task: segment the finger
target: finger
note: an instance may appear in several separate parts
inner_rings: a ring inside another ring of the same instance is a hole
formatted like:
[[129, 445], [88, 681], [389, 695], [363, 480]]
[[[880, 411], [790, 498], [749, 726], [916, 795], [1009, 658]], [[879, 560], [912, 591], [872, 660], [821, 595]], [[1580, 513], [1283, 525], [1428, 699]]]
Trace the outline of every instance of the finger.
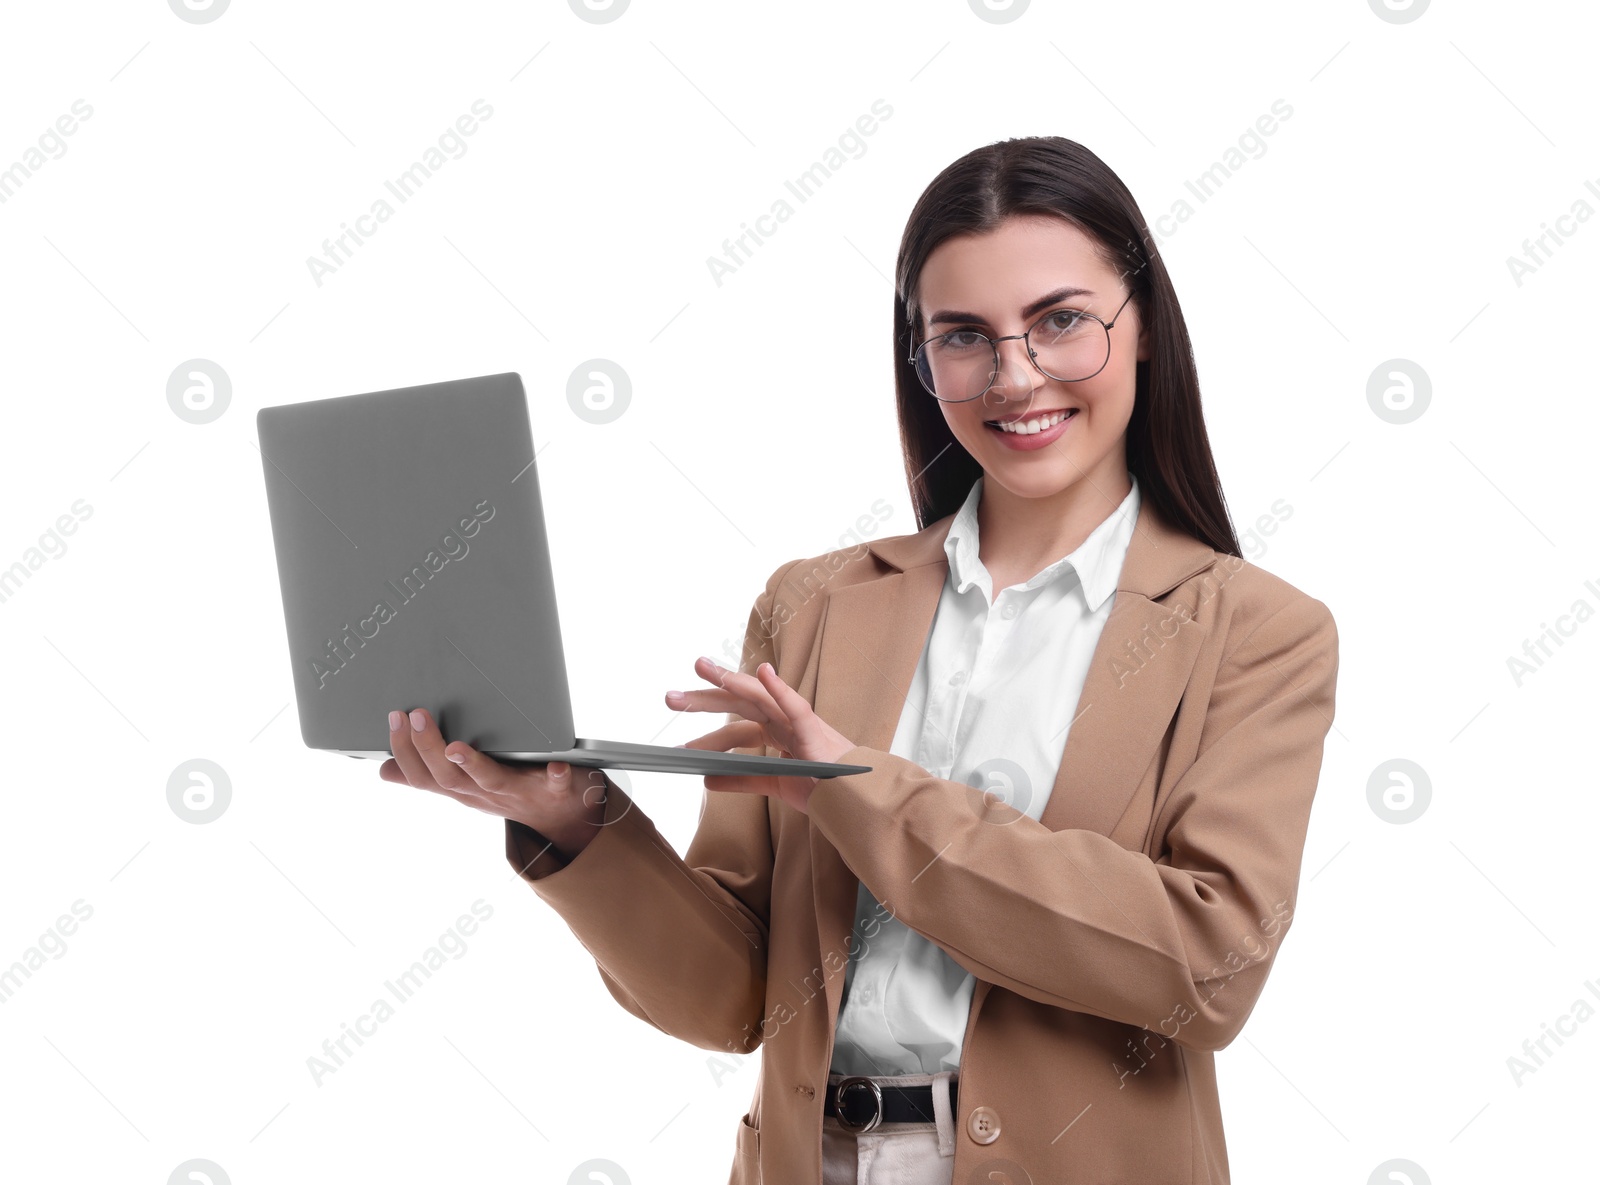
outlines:
[[707, 790], [722, 792], [769, 795], [776, 795], [778, 778], [766, 775], [742, 775], [716, 774], [704, 776], [703, 781]]
[[764, 747], [766, 742], [762, 725], [747, 721], [734, 721], [700, 737], [684, 743], [682, 747], [695, 749], [723, 751], [733, 747]]
[[379, 773], [383, 780], [426, 790], [481, 810], [488, 800], [475, 785], [469, 792], [440, 784], [415, 748], [414, 733], [407, 713], [395, 712], [401, 723], [398, 728], [391, 728], [391, 750], [397, 756], [381, 763]]
[[757, 669], [757, 676], [788, 720], [793, 723], [803, 719], [814, 711], [809, 703], [778, 676], [770, 663], [762, 663]]
[[405, 712], [392, 711], [389, 718], [391, 752], [406, 783], [415, 787], [432, 790], [440, 789], [414, 745], [412, 737], [413, 731]]
[[444, 755], [445, 742], [430, 712], [422, 708], [415, 708], [407, 714], [412, 743], [436, 785], [455, 793], [465, 792], [476, 794], [477, 784]]
[[666, 704], [677, 711], [729, 712], [764, 722], [771, 716], [772, 702], [759, 681], [736, 673], [731, 673], [733, 679], [748, 681], [726, 687], [704, 688], [687, 691], [673, 691], [666, 694]]
[[[407, 735], [411, 731], [407, 721], [391, 743], [393, 747], [399, 747], [414, 760], [419, 772], [407, 775], [397, 758], [386, 759], [380, 766], [379, 773], [381, 780], [426, 790], [482, 810], [484, 801], [479, 793], [468, 795], [437, 785], [427, 769], [416, 756]], [[404, 720], [405, 714], [399, 713]]]
[[758, 704], [731, 691], [720, 688], [707, 688], [688, 691], [668, 691], [665, 695], [665, 701], [668, 707], [676, 711], [717, 712], [730, 712], [751, 718], [764, 717], [764, 713]]
[[488, 795], [499, 797], [510, 791], [513, 785], [513, 780], [520, 772], [497, 761], [464, 742], [454, 741], [446, 746], [444, 752], [446, 759], [456, 764], [457, 768], [471, 780], [475, 787]]
[[740, 710], [741, 715], [767, 722], [783, 718], [778, 705], [762, 681], [752, 676], [725, 668], [705, 656], [697, 661], [696, 670], [706, 679], [717, 684], [725, 691], [752, 707], [754, 711]]

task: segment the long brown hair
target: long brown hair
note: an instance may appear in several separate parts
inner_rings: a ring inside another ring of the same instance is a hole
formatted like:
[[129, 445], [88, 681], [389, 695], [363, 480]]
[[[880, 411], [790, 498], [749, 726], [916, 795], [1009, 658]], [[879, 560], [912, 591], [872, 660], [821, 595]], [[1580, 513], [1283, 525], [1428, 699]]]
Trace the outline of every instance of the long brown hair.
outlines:
[[1002, 140], [974, 150], [945, 168], [922, 193], [908, 218], [897, 260], [894, 318], [895, 385], [906, 474], [920, 529], [957, 510], [982, 469], [957, 440], [908, 360], [920, 338], [922, 310], [908, 301], [917, 294], [920, 274], [931, 252], [950, 236], [991, 231], [1012, 214], [1049, 214], [1067, 219], [1094, 240], [1105, 263], [1129, 281], [1141, 321], [1150, 328], [1151, 359], [1137, 363], [1135, 402], [1126, 435], [1126, 463], [1140, 485], [1141, 500], [1149, 500], [1170, 522], [1223, 554], [1241, 557], [1241, 550], [1227, 511], [1203, 419], [1198, 378], [1189, 337], [1176, 294], [1137, 203], [1119, 177], [1091, 151], [1074, 141], [1054, 136]]

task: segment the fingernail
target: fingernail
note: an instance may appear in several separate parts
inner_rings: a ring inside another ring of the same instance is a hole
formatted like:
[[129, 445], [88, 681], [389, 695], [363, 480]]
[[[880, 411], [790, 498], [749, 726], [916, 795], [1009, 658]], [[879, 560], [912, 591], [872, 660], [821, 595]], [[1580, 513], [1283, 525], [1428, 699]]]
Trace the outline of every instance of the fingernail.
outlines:
[[569, 766], [563, 762], [553, 762], [549, 764], [549, 772], [554, 776], [565, 776], [569, 771]]
[[422, 709], [414, 709], [409, 715], [410, 722], [414, 731], [420, 732], [424, 730], [426, 726], [426, 715]]
[[714, 667], [718, 665], [709, 656], [700, 656], [699, 661]]
[[389, 711], [388, 719], [390, 732], [401, 731], [403, 718], [401, 712], [397, 710]]
[[666, 692], [667, 700], [675, 702], [684, 698], [684, 693], [679, 690], [670, 690]]
[[466, 754], [458, 752], [446, 752], [447, 759], [458, 764], [464, 764], [466, 760]]

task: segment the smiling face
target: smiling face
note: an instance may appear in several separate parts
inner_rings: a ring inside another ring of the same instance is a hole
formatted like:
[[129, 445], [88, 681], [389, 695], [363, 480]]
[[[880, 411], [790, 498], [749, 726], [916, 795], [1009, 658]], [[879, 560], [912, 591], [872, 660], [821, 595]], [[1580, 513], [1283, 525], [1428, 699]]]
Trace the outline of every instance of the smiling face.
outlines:
[[[1125, 433], [1134, 406], [1136, 362], [1150, 358], [1149, 344], [1134, 301], [1128, 301], [1129, 283], [1099, 257], [1094, 240], [1068, 221], [1046, 214], [1013, 215], [991, 232], [948, 238], [931, 252], [917, 281], [923, 340], [969, 328], [992, 338], [1023, 334], [1043, 318], [1046, 322], [1034, 333], [1036, 349], [1049, 331], [1074, 324], [1073, 312], [1093, 314], [1115, 325], [1109, 336], [1110, 354], [1100, 372], [1076, 382], [1050, 378], [1030, 362], [1022, 339], [999, 342], [1000, 364], [993, 385], [981, 398], [938, 404], [955, 438], [980, 464], [986, 479], [1023, 498], [1050, 497], [1087, 478], [1092, 486], [1114, 490], [1125, 479]], [[1044, 430], [1017, 434], [994, 425], [1003, 420]], [[1077, 322], [1077, 328], [1105, 340], [1104, 332], [1092, 322]], [[1069, 414], [1060, 424], [1045, 427], [1064, 412]]]

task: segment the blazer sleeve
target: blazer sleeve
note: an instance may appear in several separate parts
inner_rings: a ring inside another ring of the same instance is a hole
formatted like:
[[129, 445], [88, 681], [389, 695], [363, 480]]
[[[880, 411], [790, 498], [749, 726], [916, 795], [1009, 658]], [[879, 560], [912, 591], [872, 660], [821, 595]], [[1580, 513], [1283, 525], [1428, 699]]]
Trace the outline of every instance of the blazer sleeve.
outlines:
[[[702, 1048], [747, 1053], [757, 1048], [764, 1006], [773, 860], [767, 796], [705, 790], [701, 818], [685, 857], [679, 856], [637, 804], [608, 777], [602, 831], [572, 861], [563, 862], [539, 832], [511, 819], [506, 822], [506, 858], [537, 895], [554, 908], [594, 959], [606, 988], [625, 1009], [660, 1030]], [[764, 660], [778, 664], [770, 624], [775, 590], [791, 564], [778, 568], [750, 611], [741, 670], [751, 673]], [[730, 751], [765, 756], [763, 746]]]
[[1198, 755], [1177, 781], [1162, 809], [1166, 845], [1157, 861], [1088, 829], [1052, 830], [1022, 814], [1000, 827], [969, 809], [966, 786], [935, 777], [905, 758], [858, 745], [837, 760], [873, 766], [872, 772], [820, 781], [808, 803], [809, 816], [878, 899], [908, 927], [932, 941], [976, 977], [1040, 1002], [1150, 1029], [1195, 1049], [1220, 1050], [1237, 1036], [1261, 991], [1291, 914], [1325, 739], [1334, 713], [1338, 650], [1335, 622], [1323, 602], [1303, 596], [1273, 612], [1222, 660], [1210, 697]]

